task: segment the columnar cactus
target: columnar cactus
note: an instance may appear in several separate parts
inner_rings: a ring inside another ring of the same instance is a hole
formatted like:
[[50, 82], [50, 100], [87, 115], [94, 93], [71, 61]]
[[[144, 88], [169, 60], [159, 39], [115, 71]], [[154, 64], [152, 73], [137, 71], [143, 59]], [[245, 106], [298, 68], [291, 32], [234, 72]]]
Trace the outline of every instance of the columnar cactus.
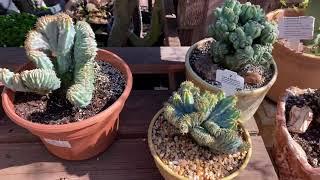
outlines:
[[35, 30], [30, 31], [25, 42], [26, 53], [29, 59], [36, 67], [36, 69], [30, 70], [26, 70], [20, 73], [14, 73], [6, 69], [0, 68], [0, 81], [7, 87], [15, 91], [30, 92], [41, 94], [47, 94], [54, 90], [58, 89], [62, 85], [67, 91], [66, 97], [74, 106], [85, 107], [90, 103], [94, 89], [94, 81], [95, 77], [94, 66], [94, 60], [96, 55], [97, 47], [94, 34], [89, 24], [83, 21], [78, 22], [74, 26], [72, 19], [67, 15], [62, 13], [57, 15], [42, 17], [38, 19]]
[[176, 92], [173, 95], [165, 105], [164, 114], [165, 119], [179, 130], [181, 134], [189, 133], [191, 136], [199, 145], [208, 147], [212, 151], [218, 153], [233, 153], [240, 149], [244, 144], [241, 138], [238, 134], [237, 127], [237, 120], [240, 115], [240, 111], [235, 107], [237, 99], [233, 96], [225, 97], [223, 93], [213, 94], [207, 91], [201, 94], [199, 88], [195, 87], [192, 82], [185, 81], [187, 82], [182, 83], [180, 89]]
[[211, 50], [214, 62], [222, 65], [231, 70], [237, 71], [240, 68], [248, 64], [267, 67], [270, 65], [272, 57], [271, 53], [272, 51], [272, 44], [276, 41], [278, 32], [276, 26], [266, 20], [263, 10], [258, 5], [253, 5], [249, 2], [242, 4], [236, 0], [226, 0], [224, 4], [221, 8], [217, 8], [215, 12], [216, 20], [215, 24], [209, 27], [209, 34], [218, 42], [212, 43]]

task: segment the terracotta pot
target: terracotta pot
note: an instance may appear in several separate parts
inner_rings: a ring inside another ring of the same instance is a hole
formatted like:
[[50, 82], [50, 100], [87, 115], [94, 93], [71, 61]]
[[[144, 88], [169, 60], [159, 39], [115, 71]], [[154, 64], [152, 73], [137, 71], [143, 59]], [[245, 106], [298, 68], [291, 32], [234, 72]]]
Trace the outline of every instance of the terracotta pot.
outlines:
[[96, 59], [108, 62], [121, 71], [124, 75], [126, 79], [126, 86], [121, 96], [113, 104], [103, 111], [90, 118], [77, 122], [60, 125], [50, 125], [35, 123], [24, 119], [20, 117], [15, 113], [13, 101], [15, 93], [8, 88], [4, 88], [2, 95], [2, 105], [8, 117], [17, 124], [29, 130], [33, 134], [39, 137], [50, 152], [61, 158], [69, 160], [81, 160], [90, 158], [102, 152], [113, 142], [118, 129], [119, 115], [123, 107], [125, 102], [129, 95], [132, 87], [132, 74], [127, 64], [118, 56], [108, 51], [99, 49]]
[[[246, 90], [240, 91], [235, 94], [236, 95], [238, 99], [237, 106], [240, 110], [241, 111], [240, 120], [241, 122], [245, 122], [251, 118], [252, 118], [255, 113], [263, 100], [268, 91], [272, 86], [276, 80], [278, 72], [277, 67], [274, 61], [273, 60], [272, 65], [273, 66], [275, 71], [273, 76], [269, 83], [263, 87], [252, 90]], [[190, 47], [186, 55], [185, 65], [186, 71], [186, 78], [191, 81], [197, 86], [203, 90], [206, 90], [211, 91], [217, 93], [215, 92], [221, 91], [220, 89], [206, 82], [194, 72], [190, 64], [189, 60], [192, 52], [196, 47], [200, 46], [206, 42], [211, 41], [211, 42], [215, 41], [214, 39], [210, 38], [206, 38], [196, 43]]]
[[[301, 53], [295, 51], [288, 48], [284, 46], [282, 42], [279, 41], [274, 44], [273, 55], [278, 67], [279, 71], [279, 75], [276, 82], [270, 90], [267, 96], [272, 100], [276, 102], [281, 94], [288, 87], [293, 86], [297, 86], [301, 88], [319, 88], [320, 84], [320, 79], [317, 77], [320, 77], [320, 56], [316, 56], [311, 54]], [[303, 11], [297, 11], [293, 9], [281, 9], [269, 13], [266, 17], [270, 20], [277, 20], [284, 16], [296, 16], [303, 15]]]
[[[152, 141], [152, 129], [156, 120], [157, 120], [159, 116], [163, 113], [164, 109], [160, 109], [157, 113], [153, 118], [149, 126], [148, 131], [148, 145], [156, 165], [164, 179], [169, 180], [188, 180], [188, 178], [180, 175], [169, 168], [166, 164], [162, 162], [160, 158], [157, 154]], [[238, 170], [234, 172], [228, 176], [221, 179], [222, 180], [230, 180], [234, 178], [240, 174], [240, 172], [244, 170], [248, 164], [250, 160], [252, 153], [252, 144], [251, 139], [249, 133], [244, 127], [242, 123], [239, 123], [241, 129], [242, 127], [242, 130], [243, 128], [245, 141], [249, 143], [250, 149], [249, 147], [247, 155], [243, 163]]]
[[[320, 180], [320, 168], [314, 168], [308, 163], [306, 155], [302, 148], [299, 144], [295, 142], [289, 133], [286, 125], [285, 108], [286, 102], [288, 95], [288, 89], [287, 92], [279, 99], [277, 107], [276, 123], [275, 136], [275, 141], [273, 149], [274, 151], [274, 157], [279, 171], [279, 175], [280, 179], [293, 180]], [[303, 94], [306, 90], [302, 90], [299, 94]]]

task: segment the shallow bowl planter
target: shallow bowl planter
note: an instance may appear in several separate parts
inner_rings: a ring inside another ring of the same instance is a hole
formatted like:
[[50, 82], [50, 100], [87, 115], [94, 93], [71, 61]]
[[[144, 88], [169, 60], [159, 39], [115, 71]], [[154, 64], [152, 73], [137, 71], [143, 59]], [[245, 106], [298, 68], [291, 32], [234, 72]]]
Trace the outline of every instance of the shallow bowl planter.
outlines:
[[[272, 65], [274, 68], [274, 73], [272, 77], [272, 78], [268, 84], [262, 87], [256, 89], [250, 90], [245, 90], [239, 91], [234, 95], [236, 95], [238, 99], [237, 106], [240, 111], [241, 111], [240, 120], [241, 122], [245, 122], [251, 118], [252, 118], [255, 113], [263, 100], [268, 91], [272, 86], [276, 80], [278, 72], [277, 67], [275, 62], [273, 60]], [[205, 81], [193, 71], [189, 60], [193, 50], [199, 46], [209, 41], [214, 42], [216, 41], [212, 38], [206, 38], [196, 43], [190, 47], [186, 55], [185, 63], [186, 73], [186, 78], [191, 81], [197, 86], [203, 90], [207, 90], [215, 93], [219, 91], [221, 91], [221, 89], [210, 84]]]
[[[287, 129], [285, 111], [286, 101], [289, 94], [287, 92], [279, 99], [277, 107], [276, 123], [275, 134], [275, 141], [273, 149], [274, 157], [279, 171], [279, 175], [280, 179], [293, 179], [316, 180], [320, 179], [320, 168], [313, 168], [308, 162], [306, 154], [302, 148], [292, 137]], [[303, 94], [305, 90], [301, 92]]]
[[[159, 116], [163, 113], [164, 109], [160, 109], [157, 113], [153, 118], [149, 126], [148, 131], [148, 145], [152, 155], [155, 163], [162, 176], [167, 180], [188, 180], [188, 178], [180, 175], [172, 170], [164, 163], [162, 161], [158, 155], [157, 154], [154, 145], [152, 141], [152, 130], [155, 123]], [[243, 163], [238, 170], [229, 175], [229, 176], [222, 178], [222, 180], [230, 180], [234, 178], [240, 174], [240, 172], [244, 170], [248, 164], [250, 160], [252, 153], [252, 144], [249, 132], [245, 129], [241, 122], [240, 124], [239, 122], [240, 128], [244, 129], [244, 137], [245, 141], [249, 143], [250, 148], [248, 150], [246, 158], [245, 158]]]
[[[118, 56], [106, 50], [98, 50], [96, 59], [110, 63], [113, 66], [117, 69], [125, 76], [126, 84], [124, 91], [121, 95], [113, 104], [103, 111], [90, 118], [77, 122], [60, 125], [50, 125], [34, 123], [20, 117], [15, 113], [13, 101], [14, 101], [15, 92], [5, 87], [2, 94], [2, 103], [4, 110], [9, 118], [17, 124], [29, 130], [33, 134], [39, 137], [50, 152], [61, 158], [69, 160], [81, 160], [90, 158], [104, 151], [114, 140], [118, 129], [119, 115], [123, 107], [125, 102], [129, 95], [132, 87], [132, 74], [127, 64]], [[32, 65], [31, 62], [19, 70], [26, 69]]]
[[[320, 77], [320, 56], [316, 56], [311, 54], [297, 52], [286, 47], [278, 40], [274, 45], [273, 56], [277, 64], [279, 71], [279, 75], [276, 82], [270, 90], [267, 96], [275, 102], [277, 101], [282, 92], [284, 92], [287, 87], [293, 86], [297, 86], [301, 88], [318, 88], [320, 84], [320, 79], [317, 77]], [[277, 21], [280, 18], [284, 16], [298, 16], [303, 15], [303, 11], [299, 11], [292, 9], [280, 9], [275, 11], [271, 12], [267, 15], [268, 20], [273, 20]]]

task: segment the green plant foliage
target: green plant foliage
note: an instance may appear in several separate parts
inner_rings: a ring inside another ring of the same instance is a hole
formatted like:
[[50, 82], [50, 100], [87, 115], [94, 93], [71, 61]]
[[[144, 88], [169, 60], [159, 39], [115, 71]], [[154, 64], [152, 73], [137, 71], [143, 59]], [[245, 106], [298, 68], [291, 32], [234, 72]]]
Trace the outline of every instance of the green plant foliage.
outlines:
[[202, 93], [200, 92], [199, 88], [195, 87], [192, 82], [187, 81], [182, 83], [178, 91], [173, 93], [168, 102], [165, 104], [164, 117], [183, 134], [189, 133], [191, 136], [199, 145], [208, 147], [212, 151], [218, 153], [233, 153], [240, 149], [244, 144], [241, 137], [238, 136], [237, 121], [240, 115], [240, 111], [235, 107], [237, 100], [236, 96], [225, 97], [224, 93], [213, 94], [207, 91]]
[[79, 21], [74, 26], [72, 19], [67, 15], [62, 13], [54, 16], [46, 16], [39, 18], [36, 24], [36, 29], [29, 32], [26, 39], [25, 44], [26, 53], [29, 59], [38, 69], [29, 70], [18, 73], [14, 73], [6, 69], [0, 68], [0, 81], [7, 87], [16, 91], [33, 92], [40, 94], [47, 94], [61, 87], [67, 89], [66, 97], [74, 106], [84, 107], [90, 104], [94, 87], [95, 72], [94, 71], [94, 60], [97, 52], [95, 37], [90, 25], [83, 21]]
[[276, 25], [271, 23], [266, 20], [264, 11], [260, 6], [254, 5], [249, 2], [242, 4], [235, 0], [226, 0], [223, 6], [216, 9], [215, 14], [217, 21], [209, 27], [209, 35], [213, 37], [217, 42], [212, 43], [211, 51], [212, 53], [214, 62], [223, 65], [228, 69], [236, 71], [240, 68], [248, 64], [267, 67], [268, 69], [272, 59], [272, 44], [276, 41], [278, 32]]
[[0, 47], [18, 47], [23, 46], [23, 44], [25, 40], [27, 32], [34, 28], [37, 18], [36, 16], [30, 14], [24, 13], [18, 14], [20, 13], [13, 13], [15, 14], [4, 15], [0, 16]]

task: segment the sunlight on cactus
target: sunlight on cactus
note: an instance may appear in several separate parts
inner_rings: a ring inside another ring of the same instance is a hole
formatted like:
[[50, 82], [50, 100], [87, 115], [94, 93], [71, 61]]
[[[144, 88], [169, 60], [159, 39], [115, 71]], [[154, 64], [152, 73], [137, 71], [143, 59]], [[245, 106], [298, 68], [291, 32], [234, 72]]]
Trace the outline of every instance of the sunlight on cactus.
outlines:
[[183, 134], [189, 133], [192, 137], [199, 145], [208, 147], [211, 151], [221, 153], [233, 153], [240, 149], [244, 144], [241, 138], [238, 134], [237, 127], [237, 121], [240, 116], [240, 111], [235, 106], [238, 99], [234, 96], [227, 97], [221, 92], [217, 94], [213, 94], [207, 91], [203, 93], [201, 93], [199, 88], [195, 87], [192, 82], [187, 81], [182, 83], [180, 89], [174, 93], [167, 103], [165, 104], [164, 117], [174, 126]]
[[236, 70], [248, 64], [267, 67], [270, 65], [272, 58], [272, 44], [276, 41], [278, 32], [277, 27], [266, 20], [264, 11], [260, 6], [251, 4], [250, 2], [243, 4], [235, 0], [226, 0], [224, 4], [221, 8], [217, 8], [215, 12], [215, 16], [218, 20], [214, 24], [209, 27], [209, 35], [213, 37], [217, 42], [212, 44], [211, 50], [215, 63], [220, 63], [230, 70]]
[[45, 16], [38, 19], [35, 30], [30, 31], [25, 42], [26, 53], [30, 61], [35, 65], [37, 69], [27, 70], [20, 73], [14, 73], [6, 69], [0, 68], [0, 81], [7, 87], [15, 91], [30, 92], [41, 94], [47, 94], [61, 87], [67, 90], [67, 98], [74, 106], [84, 107], [90, 104], [94, 88], [94, 78], [95, 80], [94, 63], [97, 49], [97, 45], [95, 40], [95, 36], [89, 24], [82, 21], [77, 22], [75, 25], [70, 17], [65, 14], [61, 13], [53, 16]]

